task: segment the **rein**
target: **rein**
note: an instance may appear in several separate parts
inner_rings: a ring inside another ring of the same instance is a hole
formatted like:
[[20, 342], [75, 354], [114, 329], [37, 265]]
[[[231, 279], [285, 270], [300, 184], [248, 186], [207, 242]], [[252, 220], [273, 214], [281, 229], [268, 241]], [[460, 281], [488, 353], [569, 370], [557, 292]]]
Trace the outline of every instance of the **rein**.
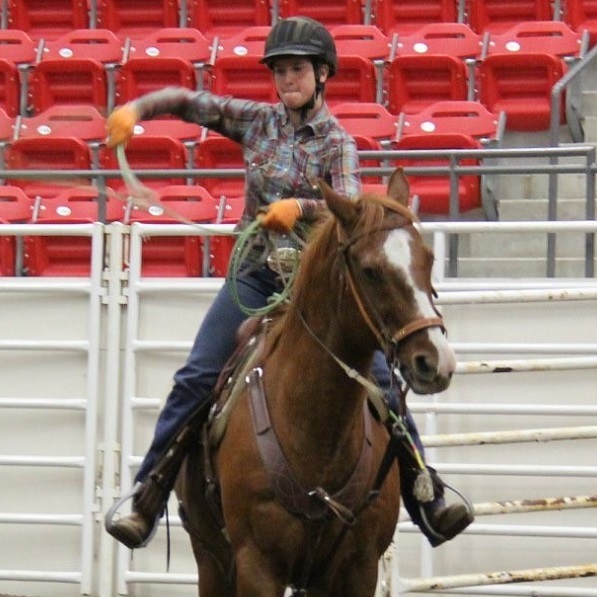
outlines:
[[[444, 330], [443, 318], [439, 317], [416, 319], [403, 326], [398, 332], [391, 336], [373, 307], [370, 300], [365, 300], [355, 281], [354, 270], [348, 249], [365, 234], [356, 235], [344, 241], [340, 240], [341, 228], [339, 224], [337, 229], [340, 246], [340, 252], [343, 257], [346, 268], [349, 287], [361, 315], [369, 328], [377, 339], [380, 346], [387, 356], [393, 355], [401, 342], [416, 332], [432, 327], [439, 327]], [[393, 230], [397, 227], [383, 227], [367, 234], [370, 235]], [[372, 319], [372, 314], [379, 324], [375, 325]], [[411, 223], [401, 225], [403, 228]]]

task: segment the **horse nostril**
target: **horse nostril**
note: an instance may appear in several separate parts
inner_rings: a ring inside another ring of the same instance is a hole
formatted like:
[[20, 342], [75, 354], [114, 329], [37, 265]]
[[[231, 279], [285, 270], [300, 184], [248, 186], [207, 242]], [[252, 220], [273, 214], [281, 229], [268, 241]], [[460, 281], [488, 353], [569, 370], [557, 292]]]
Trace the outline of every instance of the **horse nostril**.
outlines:
[[414, 366], [418, 376], [421, 378], [429, 381], [435, 379], [438, 371], [437, 368], [437, 363], [435, 359], [428, 358], [428, 355], [422, 354], [415, 356], [413, 362], [414, 362]]

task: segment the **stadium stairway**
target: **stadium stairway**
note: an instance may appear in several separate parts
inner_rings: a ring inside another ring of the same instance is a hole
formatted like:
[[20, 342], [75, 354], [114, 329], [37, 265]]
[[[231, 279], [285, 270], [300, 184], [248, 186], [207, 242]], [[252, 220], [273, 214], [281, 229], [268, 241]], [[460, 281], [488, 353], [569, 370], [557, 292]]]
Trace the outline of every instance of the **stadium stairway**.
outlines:
[[[465, 277], [544, 277], [546, 272], [546, 234], [525, 232], [504, 234], [483, 232], [469, 235], [460, 235], [458, 250], [459, 257], [458, 274]], [[496, 195], [500, 221], [528, 221], [548, 219], [548, 175], [537, 173], [520, 175], [502, 174], [497, 177]], [[584, 220], [586, 205], [585, 174], [559, 174], [558, 182], [557, 220]], [[556, 277], [584, 277], [585, 235], [581, 233], [561, 233], [556, 235]], [[585, 138], [581, 145], [597, 145], [597, 64], [595, 60], [581, 81], [581, 121]], [[527, 133], [507, 131], [502, 144], [504, 148], [549, 147], [549, 131]], [[566, 146], [572, 143], [567, 126], [563, 124], [560, 131], [560, 146]], [[547, 163], [546, 159], [528, 158], [520, 160], [530, 165]], [[583, 158], [561, 158], [560, 163], [584, 163]]]

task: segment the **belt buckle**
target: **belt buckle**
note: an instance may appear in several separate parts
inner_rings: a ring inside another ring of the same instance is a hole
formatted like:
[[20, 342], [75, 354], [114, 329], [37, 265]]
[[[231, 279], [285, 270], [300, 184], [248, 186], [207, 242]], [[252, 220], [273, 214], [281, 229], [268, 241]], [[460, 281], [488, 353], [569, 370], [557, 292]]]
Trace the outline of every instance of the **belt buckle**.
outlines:
[[293, 272], [300, 258], [300, 250], [294, 247], [277, 247], [271, 250], [267, 258], [267, 266], [273, 271], [281, 275], [287, 275]]

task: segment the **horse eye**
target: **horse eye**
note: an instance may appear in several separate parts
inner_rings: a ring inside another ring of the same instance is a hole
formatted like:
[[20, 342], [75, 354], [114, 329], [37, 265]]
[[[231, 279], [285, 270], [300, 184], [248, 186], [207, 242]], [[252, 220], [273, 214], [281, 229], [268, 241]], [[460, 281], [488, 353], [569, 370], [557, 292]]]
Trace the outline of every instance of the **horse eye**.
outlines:
[[363, 275], [366, 280], [372, 283], [377, 283], [383, 279], [379, 270], [371, 267], [367, 267], [362, 269]]

